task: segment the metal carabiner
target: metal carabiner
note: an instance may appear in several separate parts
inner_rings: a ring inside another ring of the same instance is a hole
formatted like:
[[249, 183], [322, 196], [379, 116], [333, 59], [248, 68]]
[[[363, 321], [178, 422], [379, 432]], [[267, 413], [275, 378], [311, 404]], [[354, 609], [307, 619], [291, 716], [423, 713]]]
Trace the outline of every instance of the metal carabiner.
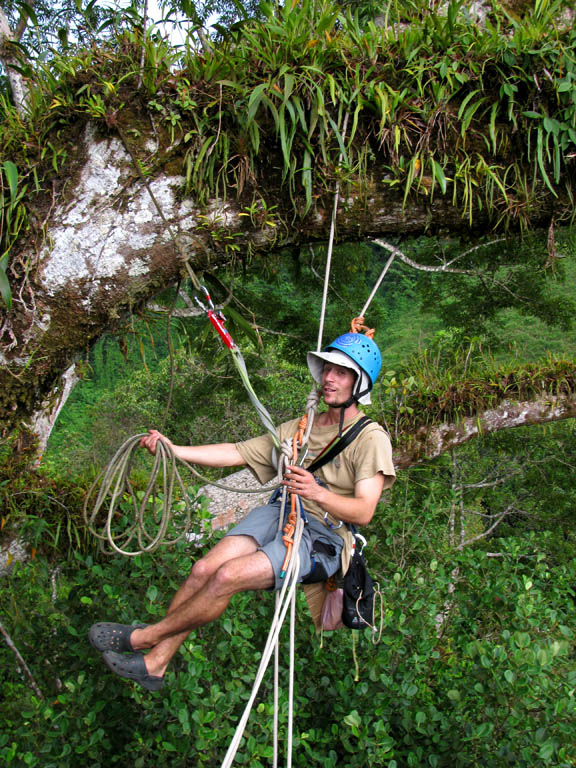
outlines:
[[209, 303], [207, 307], [198, 296], [196, 293], [194, 296], [194, 300], [203, 311], [208, 312], [211, 310], [214, 311], [215, 307], [212, 300], [210, 295], [207, 289], [204, 285], [200, 285], [200, 289], [204, 295], [207, 302]]
[[225, 326], [226, 319], [222, 312], [209, 309], [207, 313], [210, 322], [217, 332], [228, 349], [233, 350], [237, 348], [234, 340]]
[[303, 451], [302, 448], [296, 465], [300, 467], [302, 467], [304, 462], [306, 459], [309, 451], [309, 447], [307, 443], [306, 445], [305, 443]]
[[[366, 538], [362, 535], [358, 533], [354, 533], [354, 538], [360, 540], [362, 546], [359, 552], [359, 555], [362, 555], [363, 551], [367, 544], [367, 542]], [[354, 548], [355, 550], [356, 546], [354, 543]]]

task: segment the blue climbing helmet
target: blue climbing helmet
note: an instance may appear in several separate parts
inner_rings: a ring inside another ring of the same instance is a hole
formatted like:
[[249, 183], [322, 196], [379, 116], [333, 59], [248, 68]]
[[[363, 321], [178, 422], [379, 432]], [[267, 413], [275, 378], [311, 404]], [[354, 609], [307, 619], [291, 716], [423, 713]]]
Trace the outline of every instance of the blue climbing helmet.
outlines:
[[[375, 342], [369, 337], [361, 333], [349, 332], [340, 336], [324, 348], [323, 352], [309, 352], [307, 356], [307, 363], [312, 376], [317, 383], [321, 383], [322, 370], [325, 362], [329, 362], [346, 367], [351, 368], [357, 375], [351, 400], [370, 405], [370, 391], [373, 387], [381, 369], [381, 354]], [[346, 403], [345, 407], [351, 403]]]
[[369, 389], [372, 389], [380, 372], [382, 361], [380, 350], [374, 341], [366, 335], [359, 333], [348, 332], [340, 336], [325, 348], [325, 351], [338, 350], [342, 352], [358, 364], [361, 370], [365, 372], [369, 380]]

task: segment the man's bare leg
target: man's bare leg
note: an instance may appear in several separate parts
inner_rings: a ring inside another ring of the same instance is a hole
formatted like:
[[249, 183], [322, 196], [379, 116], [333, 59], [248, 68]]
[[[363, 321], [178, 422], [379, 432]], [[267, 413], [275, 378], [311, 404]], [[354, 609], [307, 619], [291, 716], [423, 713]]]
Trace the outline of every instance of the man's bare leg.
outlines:
[[243, 536], [226, 537], [204, 558], [196, 564], [189, 578], [176, 594], [165, 618], [158, 623], [133, 632], [130, 639], [133, 649], [153, 648], [144, 658], [149, 675], [162, 676], [175, 653], [193, 629], [215, 620], [223, 613], [233, 595], [242, 591], [268, 588], [274, 584], [273, 569], [267, 556], [257, 550], [256, 542], [251, 537]]

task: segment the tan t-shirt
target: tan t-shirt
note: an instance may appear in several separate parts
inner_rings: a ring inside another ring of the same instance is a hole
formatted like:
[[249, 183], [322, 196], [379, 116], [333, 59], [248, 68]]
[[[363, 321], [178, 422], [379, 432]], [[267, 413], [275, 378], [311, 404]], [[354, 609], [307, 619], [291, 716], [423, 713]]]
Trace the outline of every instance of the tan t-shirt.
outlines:
[[[395, 477], [390, 440], [384, 429], [375, 422], [365, 427], [355, 439], [339, 454], [315, 473], [330, 490], [344, 497], [353, 497], [355, 484], [361, 480], [370, 478], [381, 472], [384, 476], [384, 489], [392, 487]], [[235, 444], [237, 448], [249, 468], [261, 483], [265, 483], [273, 479], [277, 473], [272, 440], [268, 434]], [[308, 441], [308, 453], [303, 465], [306, 469], [318, 455], [338, 434], [338, 425], [318, 426], [314, 424]], [[299, 419], [295, 419], [279, 426], [278, 433], [281, 441], [293, 437], [298, 428]], [[303, 499], [304, 510], [311, 515], [320, 519], [324, 519], [324, 512], [319, 505], [312, 501]], [[360, 413], [343, 423], [345, 427], [353, 425], [364, 414]], [[329, 518], [333, 524], [338, 524], [337, 520]]]

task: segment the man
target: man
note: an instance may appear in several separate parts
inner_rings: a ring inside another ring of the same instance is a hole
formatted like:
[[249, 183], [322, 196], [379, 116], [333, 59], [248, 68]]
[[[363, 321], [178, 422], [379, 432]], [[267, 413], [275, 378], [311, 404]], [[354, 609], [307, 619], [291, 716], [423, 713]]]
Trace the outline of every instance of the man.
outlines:
[[[325, 580], [347, 565], [352, 537], [346, 525], [364, 526], [370, 523], [383, 489], [391, 486], [394, 479], [390, 442], [384, 430], [374, 422], [370, 424], [339, 454], [314, 475], [304, 468], [332, 441], [362, 417], [357, 403], [370, 403], [370, 393], [380, 369], [381, 357], [376, 345], [367, 335], [349, 333], [339, 337], [321, 353], [308, 352], [308, 365], [328, 409], [317, 414], [309, 439], [305, 466], [288, 466], [282, 484], [301, 498], [306, 521], [299, 551], [301, 563], [298, 581], [311, 582]], [[223, 614], [233, 594], [249, 590], [280, 589], [283, 583], [282, 570], [286, 550], [278, 527], [279, 501], [254, 509], [203, 557], [195, 563], [188, 578], [177, 592], [164, 619], [155, 624], [137, 627], [110, 623], [94, 624], [90, 631], [90, 641], [114, 673], [139, 683], [148, 690], [161, 689], [168, 663], [192, 630], [213, 621]], [[151, 430], [140, 444], [154, 455], [158, 439], [170, 445], [177, 457], [189, 462], [214, 467], [231, 467], [247, 465], [263, 484], [276, 476], [272, 439], [267, 435], [243, 442], [196, 446], [177, 446], [156, 430]], [[281, 440], [294, 437], [298, 424], [296, 420], [279, 426], [278, 432]]]

